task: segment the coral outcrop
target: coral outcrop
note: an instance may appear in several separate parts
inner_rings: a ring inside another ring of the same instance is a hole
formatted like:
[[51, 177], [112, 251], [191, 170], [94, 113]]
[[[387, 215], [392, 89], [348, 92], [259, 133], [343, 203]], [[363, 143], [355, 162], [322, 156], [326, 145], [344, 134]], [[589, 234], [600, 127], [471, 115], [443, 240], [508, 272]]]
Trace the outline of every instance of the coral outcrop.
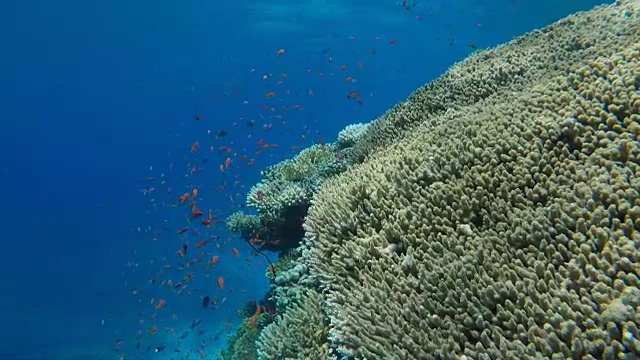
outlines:
[[[344, 143], [340, 146], [336, 144], [317, 144], [302, 151], [292, 159], [287, 159], [268, 168], [262, 172], [262, 181], [252, 187], [248, 193], [246, 203], [249, 208], [255, 209], [256, 213], [252, 214], [241, 212], [233, 213], [227, 220], [227, 226], [230, 231], [240, 234], [243, 238], [261, 249], [274, 251], [285, 252], [298, 246], [303, 236], [302, 223], [310, 205], [310, 201], [319, 188], [327, 179], [340, 173], [347, 169], [347, 162], [343, 153], [348, 150], [353, 143]], [[359, 133], [357, 129], [349, 129], [344, 131], [343, 138], [356, 139]]]
[[305, 238], [298, 263], [306, 267], [298, 282], [305, 296], [289, 305], [276, 322], [264, 328], [256, 345], [260, 359], [307, 359], [338, 358], [400, 360], [429, 359], [621, 359], [640, 357], [640, 178], [640, 6], [637, 1], [623, 1], [572, 16], [492, 50], [478, 52], [414, 94], [408, 100], [372, 123], [353, 146], [353, 166], [341, 174], [328, 178], [314, 194], [304, 226]]
[[259, 359], [326, 359], [331, 353], [331, 349], [326, 340], [328, 336], [328, 322], [323, 309], [323, 300], [322, 295], [311, 289], [300, 290], [300, 299], [292, 303], [284, 314], [277, 317], [275, 322], [266, 327], [261, 333], [256, 345]]

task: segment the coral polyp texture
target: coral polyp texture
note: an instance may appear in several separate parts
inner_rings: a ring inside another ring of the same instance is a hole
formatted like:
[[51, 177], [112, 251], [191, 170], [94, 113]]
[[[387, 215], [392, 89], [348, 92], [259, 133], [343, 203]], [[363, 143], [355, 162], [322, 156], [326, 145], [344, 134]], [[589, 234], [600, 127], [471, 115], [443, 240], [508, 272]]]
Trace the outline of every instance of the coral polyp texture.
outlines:
[[227, 228], [231, 231], [239, 234], [246, 240], [258, 246], [262, 249], [285, 252], [299, 245], [303, 235], [301, 224], [306, 216], [310, 201], [321, 185], [329, 178], [347, 170], [347, 164], [344, 153], [349, 147], [340, 148], [335, 144], [317, 144], [303, 150], [292, 159], [287, 159], [266, 169], [262, 173], [262, 181], [251, 188], [247, 195], [246, 205], [250, 208], [255, 209], [256, 214], [247, 214], [243, 212], [237, 212], [227, 218]]
[[[640, 35], [640, 4], [634, 1], [613, 4], [570, 16], [546, 28], [532, 32], [500, 47], [474, 54], [372, 123], [352, 148], [358, 164], [324, 182], [313, 198], [304, 224], [305, 236], [297, 262], [307, 269], [298, 282], [312, 293], [288, 308], [279, 320], [264, 330], [257, 343], [259, 359], [308, 358], [313, 354], [336, 358], [399, 360], [430, 359], [628, 359], [640, 357], [640, 179]], [[294, 352], [288, 344], [305, 344], [304, 352]], [[327, 337], [324, 343], [317, 339], [325, 332]]]

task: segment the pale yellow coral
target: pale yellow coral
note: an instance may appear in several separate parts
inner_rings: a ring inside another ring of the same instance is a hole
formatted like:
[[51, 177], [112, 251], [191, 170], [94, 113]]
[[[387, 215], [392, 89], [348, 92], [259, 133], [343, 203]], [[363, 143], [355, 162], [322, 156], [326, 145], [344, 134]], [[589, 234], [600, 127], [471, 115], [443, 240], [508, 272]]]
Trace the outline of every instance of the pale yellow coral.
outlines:
[[[637, 338], [640, 323], [635, 296], [629, 289], [640, 287], [640, 150], [638, 135], [640, 118], [640, 17], [636, 2], [602, 7], [574, 16], [455, 66], [441, 81], [452, 86], [447, 92], [444, 86], [426, 86], [394, 111], [403, 116], [374, 122], [361, 145], [364, 163], [326, 182], [314, 198], [305, 225], [307, 236], [301, 262], [309, 266], [309, 277], [320, 283], [330, 308], [330, 345], [357, 359], [461, 359], [619, 358], [623, 356], [640, 356]], [[384, 151], [371, 150], [383, 144]]]
[[309, 359], [320, 360], [328, 358], [330, 354], [330, 347], [326, 342], [328, 326], [324, 313], [322, 295], [310, 289], [302, 290], [301, 288], [299, 301], [290, 305], [289, 309], [284, 315], [278, 316], [275, 321], [263, 329], [256, 343], [257, 347], [258, 359], [263, 360], [269, 360], [289, 358], [294, 359]]
[[620, 6], [600, 8], [596, 11], [576, 14], [546, 28], [535, 31], [496, 48], [474, 53], [462, 62], [454, 65], [442, 76], [411, 94], [408, 100], [397, 105], [371, 124], [353, 148], [351, 160], [360, 162], [373, 153], [400, 139], [417, 126], [432, 127], [431, 120], [445, 112], [462, 108], [493, 96], [501, 96], [502, 92], [523, 91], [543, 79], [549, 79], [572, 72], [570, 66], [613, 54], [621, 42], [630, 41], [638, 36], [638, 3], [624, 2]]
[[292, 159], [283, 161], [269, 168], [263, 172], [263, 177], [268, 181], [302, 181], [310, 178], [317, 174], [320, 169], [333, 162], [336, 150], [333, 145], [323, 144], [317, 144], [303, 150]]

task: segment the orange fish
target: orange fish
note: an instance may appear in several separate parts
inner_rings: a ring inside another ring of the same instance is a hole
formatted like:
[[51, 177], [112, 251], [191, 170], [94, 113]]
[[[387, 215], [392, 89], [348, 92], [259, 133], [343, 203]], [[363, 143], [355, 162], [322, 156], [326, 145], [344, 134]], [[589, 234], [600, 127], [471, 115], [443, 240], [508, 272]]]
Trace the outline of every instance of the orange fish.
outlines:
[[286, 51], [284, 50], [286, 49], [280, 49], [277, 51], [277, 55], [279, 56], [284, 55]]
[[250, 319], [250, 326], [255, 329], [257, 328], [257, 326], [256, 321], [261, 312], [262, 308], [261, 306], [257, 305], [257, 306], [256, 310], [254, 314]]
[[196, 188], [195, 187], [192, 191], [192, 198], [195, 199], [197, 198], [198, 193], [198, 189]]
[[203, 211], [194, 206], [192, 208], [192, 212], [191, 219], [194, 219], [199, 217], [203, 215], [204, 213]]
[[196, 243], [195, 246], [197, 248], [199, 248], [204, 246], [210, 242], [209, 240], [203, 240], [201, 241]]
[[160, 299], [156, 305], [155, 308], [159, 310], [160, 309], [164, 308], [166, 305], [166, 301], [164, 299]]
[[190, 195], [187, 191], [186, 193], [185, 193], [181, 196], [179, 198], [179, 203], [181, 204], [185, 202], [189, 199]]
[[220, 257], [216, 255], [214, 256], [213, 256], [210, 262], [210, 263], [212, 266], [216, 264], [218, 262], [219, 258]]
[[206, 356], [205, 352], [201, 349], [200, 350], [199, 348], [198, 353], [203, 360]]
[[360, 104], [364, 103], [363, 102], [362, 98], [359, 92], [355, 91], [352, 91], [348, 93], [346, 97], [350, 100], [355, 100]]
[[265, 93], [265, 98], [270, 99], [276, 96], [275, 92], [269, 92]]
[[225, 161], [225, 168], [228, 169], [231, 165], [232, 161], [230, 157], [228, 157]]
[[235, 248], [232, 248], [233, 251], [235, 256], [237, 257], [241, 256], [240, 255], [239, 251]]
[[219, 276], [217, 280], [218, 284], [221, 289], [224, 289], [224, 280], [222, 276]]
[[191, 148], [191, 152], [194, 153], [199, 151], [199, 141], [195, 141], [192, 145]]

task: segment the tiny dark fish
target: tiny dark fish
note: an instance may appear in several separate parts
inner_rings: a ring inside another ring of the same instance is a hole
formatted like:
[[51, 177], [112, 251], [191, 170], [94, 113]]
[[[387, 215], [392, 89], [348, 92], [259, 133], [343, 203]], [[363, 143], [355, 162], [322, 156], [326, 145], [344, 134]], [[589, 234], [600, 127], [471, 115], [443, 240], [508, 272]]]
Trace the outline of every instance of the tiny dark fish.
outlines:
[[222, 138], [220, 137], [225, 137], [228, 133], [224, 130], [218, 130], [217, 133], [217, 137]]
[[355, 100], [360, 104], [364, 103], [363, 102], [362, 98], [359, 92], [355, 91], [352, 91], [348, 93], [346, 97], [349, 100]]
[[209, 296], [205, 296], [202, 300], [202, 304], [203, 308], [207, 309], [210, 303], [210, 298]]
[[188, 227], [184, 227], [182, 228], [178, 230], [177, 229], [177, 234], [182, 234], [188, 231], [189, 229]]
[[201, 162], [204, 164], [208, 163], [209, 160], [207, 158], [203, 158]]
[[477, 49], [477, 45], [472, 42], [470, 42], [468, 43], [468, 47], [470, 47], [470, 48], [475, 50]]
[[247, 126], [249, 127], [253, 127], [255, 124], [255, 120], [248, 120], [246, 123]]

